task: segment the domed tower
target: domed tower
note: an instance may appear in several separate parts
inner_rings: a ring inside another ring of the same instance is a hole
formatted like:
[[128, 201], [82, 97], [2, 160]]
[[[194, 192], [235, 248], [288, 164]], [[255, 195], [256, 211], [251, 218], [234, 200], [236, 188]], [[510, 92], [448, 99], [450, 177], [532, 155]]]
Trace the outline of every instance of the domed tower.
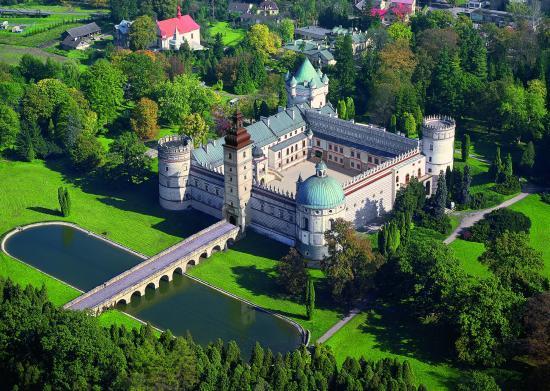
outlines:
[[345, 213], [345, 197], [343, 189], [340, 183], [332, 177], [327, 176], [327, 167], [325, 163], [321, 161], [316, 166], [316, 174], [301, 182], [297, 181], [296, 212], [297, 247], [304, 257], [318, 261], [328, 254], [328, 250], [325, 242], [324, 233], [331, 228], [333, 221], [338, 218], [343, 218]]
[[326, 105], [327, 100], [329, 79], [326, 74], [324, 76], [320, 69], [316, 71], [310, 61], [306, 58], [295, 75], [291, 76], [288, 72], [286, 76], [286, 85], [288, 96], [288, 107], [302, 103], [307, 103], [313, 108], [320, 108]]
[[268, 160], [263, 151], [260, 147], [254, 146], [252, 150], [253, 162], [253, 173], [255, 181], [260, 184], [264, 184], [267, 182]]
[[453, 168], [454, 145], [455, 131], [456, 124], [452, 118], [445, 116], [429, 116], [424, 118], [422, 125], [422, 152], [426, 157], [426, 173], [430, 174], [437, 177], [442, 170], [444, 173], [447, 167]]
[[193, 146], [192, 140], [186, 136], [167, 136], [162, 138], [158, 142], [158, 162], [159, 184], [159, 201], [161, 206], [166, 209], [173, 210], [181, 210], [187, 208], [191, 202], [186, 197], [186, 191], [191, 162], [190, 161], [191, 153]]

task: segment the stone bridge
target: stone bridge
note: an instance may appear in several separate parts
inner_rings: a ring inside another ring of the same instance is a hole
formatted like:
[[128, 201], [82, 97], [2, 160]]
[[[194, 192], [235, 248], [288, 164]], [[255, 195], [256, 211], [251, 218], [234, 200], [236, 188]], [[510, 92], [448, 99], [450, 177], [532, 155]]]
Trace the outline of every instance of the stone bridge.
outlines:
[[224, 250], [237, 238], [239, 228], [225, 221], [220, 221], [137, 265], [130, 269], [116, 276], [99, 286], [67, 303], [63, 308], [75, 310], [89, 310], [96, 315], [120, 302], [129, 303], [133, 295], [144, 295], [146, 288], [158, 288], [161, 280], [171, 281], [175, 273], [184, 274], [188, 265], [197, 265], [201, 258], [208, 258], [213, 252]]

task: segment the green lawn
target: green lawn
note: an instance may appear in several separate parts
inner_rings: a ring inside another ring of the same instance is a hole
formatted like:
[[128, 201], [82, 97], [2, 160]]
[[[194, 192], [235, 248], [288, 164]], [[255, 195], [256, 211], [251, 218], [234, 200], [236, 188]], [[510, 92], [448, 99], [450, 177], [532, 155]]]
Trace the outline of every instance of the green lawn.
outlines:
[[387, 357], [391, 357], [409, 361], [414, 372], [418, 383], [423, 383], [430, 390], [451, 389], [460, 376], [460, 371], [453, 367], [445, 361], [448, 340], [438, 332], [426, 326], [419, 325], [417, 321], [410, 319], [404, 319], [402, 315], [405, 311], [400, 311], [398, 306], [387, 307], [381, 306], [369, 313], [360, 313], [325, 343], [330, 346], [340, 365], [348, 355], [357, 358], [364, 357], [371, 360], [377, 360]]
[[28, 2], [24, 3], [20, 3], [15, 5], [3, 5], [2, 8], [24, 9], [29, 10], [38, 10], [58, 13], [62, 13], [68, 15], [73, 15], [78, 16], [81, 14], [88, 15], [94, 13], [108, 13], [110, 10], [98, 8], [100, 9], [93, 8], [83, 7], [68, 3], [65, 5], [46, 5], [38, 3]]
[[223, 44], [226, 46], [235, 46], [241, 42], [246, 36], [246, 31], [243, 29], [235, 29], [230, 26], [228, 22], [217, 22], [210, 25], [208, 29], [208, 34], [212, 38], [219, 33], [221, 33], [223, 37]]
[[316, 279], [316, 296], [317, 300], [314, 320], [308, 321], [305, 317], [305, 305], [287, 297], [276, 282], [276, 262], [288, 251], [288, 247], [251, 231], [245, 239], [238, 242], [234, 247], [223, 253], [217, 253], [197, 266], [189, 269], [188, 273], [271, 311], [290, 317], [312, 333], [312, 343], [340, 319], [341, 314], [335, 310], [335, 306], [329, 297], [321, 270], [310, 270], [311, 275]]
[[478, 261], [479, 256], [484, 252], [485, 248], [483, 243], [472, 242], [459, 239], [455, 239], [450, 245], [454, 252], [455, 257], [459, 260], [462, 267], [469, 275], [479, 277], [485, 277], [491, 273], [486, 266]]
[[[0, 160], [0, 206], [0, 236], [18, 226], [40, 221], [62, 220], [70, 221], [130, 247], [145, 254], [152, 255], [175, 243], [196, 230], [196, 222], [199, 218], [204, 219], [203, 215], [169, 213], [161, 209], [158, 205], [156, 181], [151, 181], [139, 187], [119, 191], [107, 184], [99, 184], [76, 179], [63, 171], [61, 163], [36, 161], [29, 163]], [[78, 292], [73, 288], [37, 270], [2, 253], [0, 263], [0, 275], [11, 279], [23, 285], [31, 283], [37, 286], [46, 285], [51, 300], [57, 305], [62, 305], [77, 296]], [[71, 195], [73, 211], [69, 218], [64, 218], [58, 213], [57, 188], [62, 185], [68, 187]], [[102, 320], [106, 325], [112, 322], [139, 325], [138, 322], [119, 312], [107, 313]], [[205, 220], [202, 225], [209, 223]]]
[[542, 252], [545, 266], [542, 274], [549, 278], [550, 278], [550, 250], [549, 246], [550, 232], [550, 205], [542, 202], [539, 194], [532, 194], [510, 207], [510, 209], [524, 213], [531, 219], [530, 242], [532, 247]]
[[44, 60], [51, 58], [57, 61], [64, 62], [68, 60], [67, 58], [56, 54], [50, 53], [42, 49], [10, 45], [0, 44], [0, 62], [4, 62], [8, 64], [13, 65], [18, 64], [22, 56], [26, 54], [31, 54]]

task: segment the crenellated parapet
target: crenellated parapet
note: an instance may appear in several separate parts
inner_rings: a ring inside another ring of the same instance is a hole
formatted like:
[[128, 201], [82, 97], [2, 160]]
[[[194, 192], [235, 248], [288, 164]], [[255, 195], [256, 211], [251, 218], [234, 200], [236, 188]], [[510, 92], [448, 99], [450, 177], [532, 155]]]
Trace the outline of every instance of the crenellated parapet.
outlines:
[[183, 135], [172, 135], [170, 136], [166, 136], [158, 140], [158, 145], [157, 147], [159, 155], [159, 159], [174, 160], [184, 159], [188, 157], [193, 148], [193, 144], [192, 139], [187, 136]]
[[289, 200], [295, 201], [296, 196], [293, 192], [285, 191], [271, 185], [263, 184], [255, 180], [253, 182], [253, 186], [257, 188], [271, 193], [274, 195], [278, 196], [283, 197]]
[[445, 139], [454, 138], [456, 126], [455, 120], [449, 116], [439, 115], [431, 115], [425, 117], [422, 124], [422, 131], [423, 137], [429, 137], [435, 140], [440, 140]]
[[408, 159], [413, 156], [418, 155], [420, 151], [419, 147], [417, 147], [386, 161], [355, 176], [343, 184], [344, 190], [362, 181], [371, 177], [376, 174], [385, 170], [403, 161]]

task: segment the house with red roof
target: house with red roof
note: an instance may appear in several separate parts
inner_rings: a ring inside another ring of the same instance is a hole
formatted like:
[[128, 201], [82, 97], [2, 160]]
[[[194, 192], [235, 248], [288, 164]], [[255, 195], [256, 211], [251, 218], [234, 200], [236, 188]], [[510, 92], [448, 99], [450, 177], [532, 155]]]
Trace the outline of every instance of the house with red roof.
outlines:
[[[384, 24], [390, 24], [396, 20], [403, 21], [408, 21], [410, 17], [415, 14], [416, 0], [375, 0], [370, 4], [371, 6], [370, 12], [371, 16], [376, 16], [380, 18]], [[360, 0], [356, 2], [355, 6], [361, 11], [369, 4], [366, 0]]]
[[178, 50], [183, 43], [187, 42], [192, 50], [199, 50], [203, 48], [200, 43], [200, 27], [193, 19], [190, 15], [181, 15], [181, 9], [178, 5], [177, 12], [177, 17], [165, 20], [157, 21], [157, 35], [158, 39], [157, 46], [162, 50]]

